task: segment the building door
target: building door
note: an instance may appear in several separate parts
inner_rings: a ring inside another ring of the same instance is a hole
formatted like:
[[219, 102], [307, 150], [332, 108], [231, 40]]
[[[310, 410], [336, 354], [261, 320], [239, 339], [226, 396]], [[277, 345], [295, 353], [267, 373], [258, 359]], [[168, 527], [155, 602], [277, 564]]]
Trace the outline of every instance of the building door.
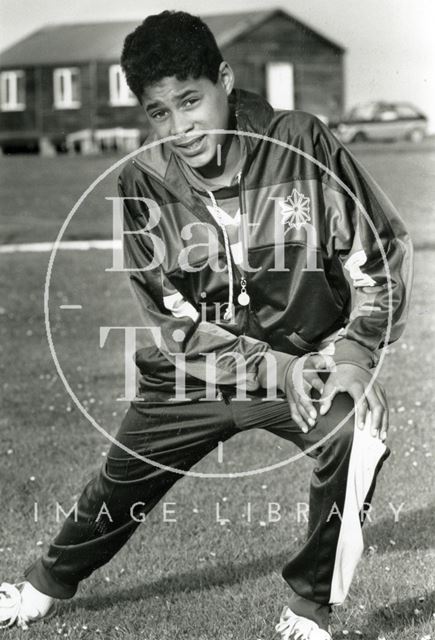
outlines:
[[266, 64], [266, 89], [267, 99], [274, 108], [281, 109], [294, 109], [294, 81], [293, 64], [286, 62], [272, 62]]

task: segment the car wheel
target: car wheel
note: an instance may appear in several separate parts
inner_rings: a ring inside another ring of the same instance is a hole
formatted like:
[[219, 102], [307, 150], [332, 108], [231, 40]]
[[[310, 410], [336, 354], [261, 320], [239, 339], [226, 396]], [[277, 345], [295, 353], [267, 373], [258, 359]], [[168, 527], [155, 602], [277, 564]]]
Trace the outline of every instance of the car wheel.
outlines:
[[417, 144], [422, 142], [424, 138], [424, 132], [420, 129], [415, 129], [410, 132], [409, 137], [410, 141]]

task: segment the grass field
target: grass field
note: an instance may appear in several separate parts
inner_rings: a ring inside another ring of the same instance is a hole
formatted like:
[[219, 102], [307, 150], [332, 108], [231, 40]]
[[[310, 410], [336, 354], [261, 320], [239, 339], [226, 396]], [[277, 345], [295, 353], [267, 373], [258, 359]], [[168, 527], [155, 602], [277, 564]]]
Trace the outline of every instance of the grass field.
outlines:
[[[297, 519], [297, 503], [306, 501], [311, 462], [305, 459], [272, 472], [240, 478], [182, 479], [165, 498], [177, 522], [164, 522], [163, 505], [158, 505], [127, 546], [112, 561], [83, 584], [77, 597], [64, 605], [57, 617], [32, 629], [28, 636], [37, 640], [56, 638], [144, 638], [148, 640], [271, 640], [279, 612], [286, 599], [287, 588], [279, 571], [304, 535], [305, 524]], [[381, 377], [388, 391], [391, 406], [390, 457], [379, 479], [371, 520], [365, 527], [366, 550], [347, 603], [336, 609], [333, 618], [334, 638], [363, 638], [369, 640], [435, 640], [434, 513], [433, 427], [435, 275], [435, 153], [394, 153], [362, 151], [360, 157], [403, 213], [416, 243], [416, 281], [408, 328], [400, 343], [391, 347]], [[1, 581], [18, 579], [22, 569], [36, 557], [58, 529], [55, 510], [56, 501], [69, 510], [83, 485], [103, 461], [108, 441], [90, 426], [69, 398], [57, 374], [47, 345], [43, 311], [43, 289], [49, 254], [0, 254], [0, 315], [2, 394], [0, 469], [1, 487], [0, 549]], [[60, 364], [80, 401], [109, 433], [115, 433], [127, 404], [115, 400], [123, 391], [121, 338], [110, 336], [104, 349], [99, 349], [98, 326], [137, 324], [139, 318], [125, 280], [104, 270], [111, 265], [108, 251], [62, 252], [56, 264], [50, 301], [53, 336]], [[78, 196], [113, 159], [60, 158], [43, 160], [13, 157], [1, 159], [3, 180], [0, 228], [2, 242], [23, 242], [54, 239], [62, 221]], [[291, 445], [270, 435], [258, 431], [242, 434], [226, 444], [223, 464], [212, 454], [198, 464], [194, 470], [214, 472], [254, 468], [287, 458], [294, 451]], [[87, 204], [70, 237], [110, 237], [110, 210], [100, 195], [114, 195], [113, 179], [103, 186], [99, 197]], [[268, 522], [268, 503], [280, 503], [282, 518], [277, 522]], [[83, 311], [60, 311], [59, 304], [83, 303]], [[227, 522], [223, 525], [216, 519], [216, 502]], [[15, 629], [4, 636], [13, 639], [26, 635]], [[252, 504], [252, 522], [246, 519], [247, 503]], [[35, 502], [38, 506], [38, 522], [34, 517]], [[393, 517], [402, 504], [398, 522]]]

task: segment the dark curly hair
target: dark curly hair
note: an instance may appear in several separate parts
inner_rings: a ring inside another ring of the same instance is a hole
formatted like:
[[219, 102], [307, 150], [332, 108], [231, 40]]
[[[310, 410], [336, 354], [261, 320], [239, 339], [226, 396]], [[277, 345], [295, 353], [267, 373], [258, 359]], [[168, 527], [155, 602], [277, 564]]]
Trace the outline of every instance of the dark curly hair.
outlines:
[[145, 87], [156, 83], [165, 77], [174, 76], [179, 80], [185, 80], [189, 77], [197, 78], [206, 77], [216, 84], [218, 77], [219, 66], [223, 59], [214, 37], [207, 25], [198, 17], [182, 11], [167, 11], [147, 17], [125, 40], [121, 57], [121, 64], [129, 87], [141, 103]]

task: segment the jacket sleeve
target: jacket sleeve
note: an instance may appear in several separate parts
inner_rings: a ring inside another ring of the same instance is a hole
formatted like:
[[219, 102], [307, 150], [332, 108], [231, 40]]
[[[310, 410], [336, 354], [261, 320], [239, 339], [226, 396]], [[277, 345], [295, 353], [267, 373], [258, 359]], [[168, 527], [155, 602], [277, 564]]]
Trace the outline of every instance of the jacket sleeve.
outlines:
[[373, 179], [346, 148], [341, 144], [323, 123], [316, 121], [314, 138], [315, 156], [323, 165], [323, 193], [325, 204], [326, 243], [328, 252], [338, 254], [351, 287], [352, 296], [351, 311], [348, 323], [336, 338], [334, 359], [336, 363], [350, 362], [368, 368], [376, 364], [378, 348], [396, 340], [402, 333], [407, 314], [412, 278], [413, 253], [411, 240], [403, 223], [393, 205]]
[[[161, 365], [167, 369], [168, 361], [182, 374], [215, 384], [243, 387], [252, 392], [267, 383], [263, 365], [259, 376], [259, 367], [268, 352], [273, 358], [275, 353], [267, 343], [242, 335], [238, 336], [218, 325], [202, 319], [199, 310], [182, 296], [169, 281], [159, 263], [151, 269], [147, 268], [155, 257], [155, 246], [151, 247], [146, 235], [142, 231], [147, 222], [147, 207], [143, 201], [130, 203], [124, 191], [121, 177], [118, 184], [119, 195], [124, 199], [124, 223], [123, 246], [125, 268], [130, 270], [130, 281], [140, 307], [144, 324], [158, 349]], [[276, 361], [278, 380], [282, 371], [289, 365], [293, 358], [284, 354], [277, 354]], [[159, 366], [158, 362], [150, 367], [154, 372]]]

